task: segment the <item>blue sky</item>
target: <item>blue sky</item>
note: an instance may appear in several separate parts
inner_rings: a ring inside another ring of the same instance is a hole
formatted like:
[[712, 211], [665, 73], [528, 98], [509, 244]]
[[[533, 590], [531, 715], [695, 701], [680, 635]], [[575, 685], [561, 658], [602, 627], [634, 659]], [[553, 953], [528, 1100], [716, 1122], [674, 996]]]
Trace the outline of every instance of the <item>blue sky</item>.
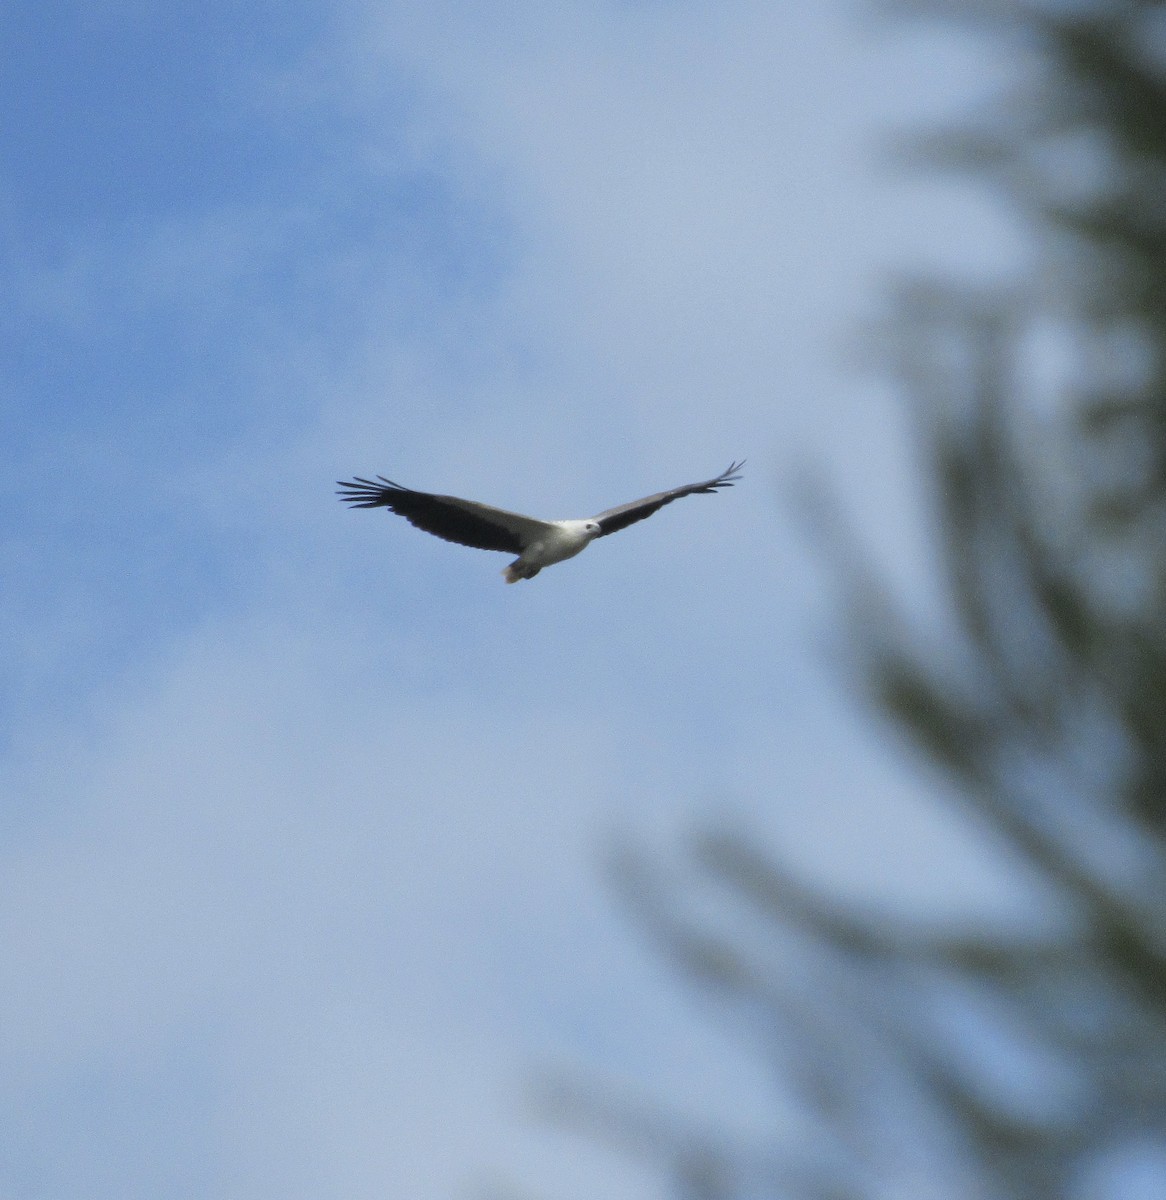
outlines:
[[[643, 1167], [531, 1117], [530, 1082], [564, 1068], [741, 1128], [769, 1128], [783, 1109], [746, 1053], [679, 990], [607, 894], [600, 863], [616, 836], [673, 855], [693, 821], [730, 818], [848, 892], [973, 905], [1001, 876], [973, 835], [931, 811], [919, 782], [856, 716], [824, 664], [832, 610], [778, 500], [791, 468], [815, 454], [835, 472], [878, 550], [922, 592], [922, 538], [892, 394], [853, 368], [852, 339], [891, 270], [931, 263], [993, 278], [1021, 257], [1017, 232], [989, 201], [954, 185], [907, 183], [879, 167], [879, 139], [893, 125], [960, 111], [998, 67], [946, 33], [876, 33], [847, 5], [347, 3], [165, 5], [110, 3], [9, 3], [0, 17], [0, 217], [3, 541], [0, 706], [0, 1062], [0, 1197], [449, 1197], [496, 1187], [563, 1197], [666, 1194]], [[715, 499], [694, 498], [520, 587], [502, 586], [504, 558], [445, 545], [379, 513], [348, 512], [333, 499], [334, 479], [375, 473], [548, 516], [576, 516], [718, 470], [746, 455], [746, 481]]]

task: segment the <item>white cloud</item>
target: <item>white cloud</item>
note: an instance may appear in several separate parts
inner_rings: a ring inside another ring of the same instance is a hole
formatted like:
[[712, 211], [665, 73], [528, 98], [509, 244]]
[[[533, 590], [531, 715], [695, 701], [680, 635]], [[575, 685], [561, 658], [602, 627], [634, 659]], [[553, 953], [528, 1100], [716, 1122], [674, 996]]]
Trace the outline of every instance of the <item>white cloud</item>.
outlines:
[[[364, 1195], [398, 1179], [414, 1195], [446, 1194], [443, 1180], [506, 1164], [497, 1157], [496, 1137], [516, 1149], [530, 1142], [520, 1089], [508, 1115], [498, 1113], [501, 1066], [510, 1087], [517, 1069], [546, 1055], [586, 1065], [592, 1054], [624, 1060], [643, 1036], [621, 1007], [642, 1008], [641, 997], [619, 998], [629, 978], [649, 982], [614, 913], [595, 901], [595, 834], [626, 800], [628, 737], [614, 724], [555, 707], [542, 712], [453, 693], [419, 696], [362, 666], [352, 642], [320, 630], [245, 623], [210, 629], [93, 723], [88, 736], [63, 736], [53, 766], [41, 758], [8, 782], [40, 814], [6, 852], [0, 937], [11, 982], [0, 1001], [0, 1056], [27, 1088], [100, 1068], [147, 1081], [157, 1075], [191, 1030], [215, 1029], [207, 1045], [224, 1103], [238, 1110], [229, 1137], [195, 1098], [175, 1109], [212, 1139], [244, 1181], [232, 1194], [344, 1194], [355, 1177]], [[569, 1026], [581, 1018], [598, 1033], [577, 1044]], [[611, 1022], [626, 1029], [605, 1052]], [[386, 1137], [366, 1139], [380, 1121]]]

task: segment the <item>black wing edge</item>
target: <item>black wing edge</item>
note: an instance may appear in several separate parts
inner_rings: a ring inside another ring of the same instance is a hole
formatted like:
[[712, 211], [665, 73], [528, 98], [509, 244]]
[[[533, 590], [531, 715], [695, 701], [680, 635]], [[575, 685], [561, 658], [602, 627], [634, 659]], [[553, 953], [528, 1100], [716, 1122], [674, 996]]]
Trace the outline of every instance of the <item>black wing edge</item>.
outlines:
[[727, 469], [717, 476], [704, 482], [677, 487], [618, 507], [596, 517], [601, 527], [601, 537], [621, 531], [631, 525], [652, 515], [661, 508], [677, 499], [694, 494], [713, 494], [722, 488], [731, 486], [742, 477], [740, 471], [746, 460], [732, 461]]
[[378, 475], [379, 483], [356, 476], [352, 481], [336, 481], [338, 486], [337, 494], [342, 501], [355, 508], [369, 508], [383, 506], [392, 508], [397, 500], [409, 494], [412, 490]]
[[478, 549], [520, 553], [524, 548], [521, 538], [513, 529], [498, 524], [457, 498], [416, 491], [380, 476], [377, 483], [359, 476], [350, 481], [338, 481], [340, 499], [354, 508], [384, 507], [403, 517], [416, 527], [445, 540]]
[[742, 478], [741, 471], [747, 460], [743, 459], [731, 463], [727, 469], [715, 478], [693, 489], [689, 494], [712, 494], [720, 488], [731, 486]]

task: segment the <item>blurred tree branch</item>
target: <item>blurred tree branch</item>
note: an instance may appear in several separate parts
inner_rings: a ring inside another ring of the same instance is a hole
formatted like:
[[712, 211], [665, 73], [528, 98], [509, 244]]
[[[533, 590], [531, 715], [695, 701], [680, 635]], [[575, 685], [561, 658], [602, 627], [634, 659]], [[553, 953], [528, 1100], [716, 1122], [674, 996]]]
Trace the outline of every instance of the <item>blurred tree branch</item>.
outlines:
[[[754, 1150], [725, 1145], [652, 1112], [574, 1090], [560, 1107], [670, 1165], [679, 1196], [716, 1200], [762, 1195], [859, 1200], [892, 1194], [945, 1198], [1069, 1198], [1124, 1151], [1157, 1146], [1166, 1184], [1166, 9], [1147, 0], [1085, 4], [917, 1], [896, 10], [963, 22], [1021, 47], [1028, 65], [1016, 90], [963, 128], [917, 140], [932, 165], [960, 169], [1003, 190], [1025, 219], [1038, 249], [1035, 277], [987, 294], [950, 281], [914, 281], [899, 288], [882, 340], [913, 417], [935, 529], [935, 565], [947, 609], [943, 633], [923, 629], [824, 495], [811, 498], [817, 533], [847, 608], [852, 674], [872, 707], [954, 785], [948, 794], [1007, 845], [1049, 896], [1058, 919], [1031, 930], [937, 928], [858, 911], [808, 886], [741, 835], [714, 829], [695, 838], [690, 866], [724, 901], [713, 913], [689, 904], [692, 881], [628, 852], [613, 874], [637, 921], [689, 981], [707, 990], [757, 1045], [806, 1116], [804, 1137]], [[1039, 333], [1059, 329], [1062, 383], [1050, 404], [1035, 393]]]

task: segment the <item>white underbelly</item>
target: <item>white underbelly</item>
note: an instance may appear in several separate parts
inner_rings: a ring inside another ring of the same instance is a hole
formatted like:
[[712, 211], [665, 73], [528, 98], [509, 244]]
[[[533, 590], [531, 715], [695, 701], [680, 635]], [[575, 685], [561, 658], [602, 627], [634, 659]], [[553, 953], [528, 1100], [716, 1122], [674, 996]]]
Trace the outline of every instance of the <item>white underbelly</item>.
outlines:
[[522, 557], [528, 561], [544, 567], [566, 560], [580, 553], [586, 546], [590, 539], [585, 536], [576, 535], [567, 531], [546, 537], [531, 545]]

